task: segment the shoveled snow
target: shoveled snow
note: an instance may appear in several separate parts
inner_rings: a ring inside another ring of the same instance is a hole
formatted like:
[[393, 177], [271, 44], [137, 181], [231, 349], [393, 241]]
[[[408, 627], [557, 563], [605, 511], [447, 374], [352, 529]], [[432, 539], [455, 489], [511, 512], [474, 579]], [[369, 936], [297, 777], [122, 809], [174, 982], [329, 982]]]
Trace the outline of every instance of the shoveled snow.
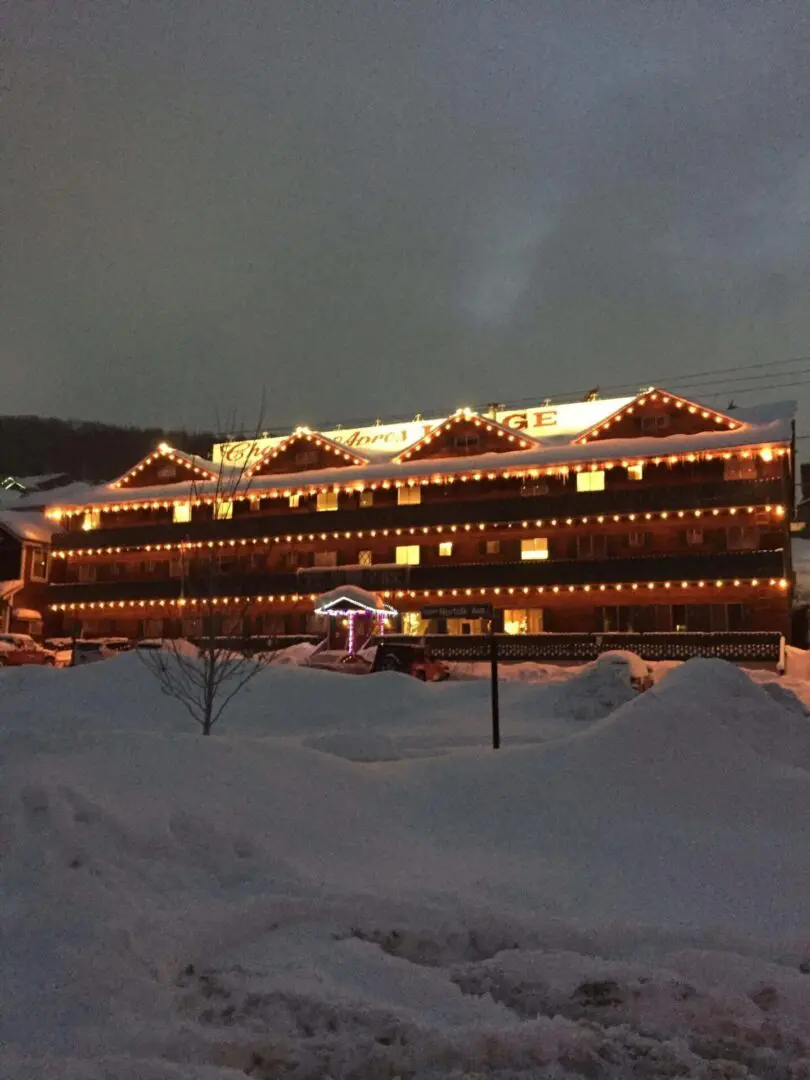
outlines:
[[810, 724], [799, 700], [720, 661], [695, 660], [664, 675], [653, 689], [637, 696], [615, 667], [601, 665], [539, 684], [516, 680], [501, 684], [503, 749], [489, 749], [488, 683], [479, 679], [431, 685], [393, 673], [359, 677], [270, 663], [236, 700], [211, 739], [199, 736], [179, 703], [164, 695], [136, 655], [69, 670], [9, 669], [0, 675], [2, 787], [0, 791], [0, 971], [0, 1075], [5, 1080], [181, 1080], [238, 1077], [559, 1077], [757, 1077], [798, 1080], [810, 1073], [810, 906]]

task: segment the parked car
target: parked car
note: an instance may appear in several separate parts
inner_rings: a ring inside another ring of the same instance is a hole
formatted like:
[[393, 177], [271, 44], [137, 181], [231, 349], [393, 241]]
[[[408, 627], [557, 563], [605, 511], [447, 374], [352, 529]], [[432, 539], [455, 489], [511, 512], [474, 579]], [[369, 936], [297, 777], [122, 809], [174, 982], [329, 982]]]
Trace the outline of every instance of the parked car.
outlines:
[[0, 634], [0, 667], [30, 665], [43, 665], [54, 666], [56, 662], [56, 657], [54, 652], [38, 644], [30, 635], [24, 634], [12, 633], [8, 634]]
[[654, 683], [652, 667], [635, 653], [624, 650], [609, 650], [600, 654], [594, 665], [609, 665], [618, 667], [624, 671], [632, 687], [640, 692], [650, 689]]
[[377, 646], [373, 664], [371, 669], [372, 673], [380, 671], [398, 671], [412, 676], [423, 681], [443, 681], [449, 678], [449, 667], [443, 662], [432, 657], [423, 644], [397, 643], [380, 642]]

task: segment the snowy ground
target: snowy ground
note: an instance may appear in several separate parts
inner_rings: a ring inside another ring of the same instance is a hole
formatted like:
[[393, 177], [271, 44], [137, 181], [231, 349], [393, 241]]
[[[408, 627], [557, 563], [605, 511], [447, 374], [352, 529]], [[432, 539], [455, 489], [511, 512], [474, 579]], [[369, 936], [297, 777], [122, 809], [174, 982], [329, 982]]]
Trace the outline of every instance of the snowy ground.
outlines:
[[199, 736], [179, 704], [161, 694], [137, 655], [71, 670], [9, 669], [0, 675], [0, 974], [0, 1077], [4, 1080], [173, 1080], [237, 1078], [586, 1077], [754, 1077], [805, 1080], [810, 1076], [810, 723], [794, 689], [807, 702], [807, 682], [748, 675], [718, 661], [695, 661], [663, 674], [654, 689], [638, 697], [617, 677], [551, 671], [541, 684], [516, 678], [501, 686], [503, 750], [489, 750], [488, 685], [481, 678], [429, 686], [395, 673], [357, 678], [292, 666], [270, 666], [236, 702], [213, 738]]

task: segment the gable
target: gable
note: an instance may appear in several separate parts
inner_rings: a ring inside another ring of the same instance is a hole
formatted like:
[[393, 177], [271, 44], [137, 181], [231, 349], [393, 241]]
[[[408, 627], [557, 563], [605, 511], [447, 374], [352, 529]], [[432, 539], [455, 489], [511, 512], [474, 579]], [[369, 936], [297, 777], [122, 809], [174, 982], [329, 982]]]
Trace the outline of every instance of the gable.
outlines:
[[202, 460], [176, 450], [166, 444], [162, 445], [153, 451], [126, 473], [112, 483], [111, 487], [134, 489], [187, 482], [217, 479], [217, 474], [213, 467], [202, 464]]
[[612, 439], [626, 439], [638, 437], [665, 437], [673, 435], [690, 435], [708, 432], [737, 430], [742, 424], [724, 413], [662, 390], [652, 389], [639, 395], [632, 401], [604, 420], [574, 438], [574, 444], [581, 444]]
[[393, 459], [397, 463], [438, 458], [454, 458], [537, 448], [542, 444], [519, 431], [513, 430], [489, 418], [480, 416], [468, 410], [458, 412], [433, 429]]
[[336, 468], [344, 468], [348, 465], [368, 465], [368, 459], [354, 453], [339, 444], [324, 436], [306, 429], [299, 429], [275, 446], [265, 451], [249, 471], [249, 476], [264, 476]]

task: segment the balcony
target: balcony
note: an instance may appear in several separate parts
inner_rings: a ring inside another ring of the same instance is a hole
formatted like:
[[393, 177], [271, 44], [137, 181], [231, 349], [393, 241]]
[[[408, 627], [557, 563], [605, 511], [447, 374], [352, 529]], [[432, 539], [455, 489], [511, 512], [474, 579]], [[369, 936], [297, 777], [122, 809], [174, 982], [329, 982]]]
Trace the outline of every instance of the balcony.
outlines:
[[454, 524], [459, 525], [587, 516], [684, 510], [698, 508], [774, 504], [786, 501], [781, 479], [756, 481], [732, 481], [608, 490], [592, 493], [566, 492], [561, 494], [484, 500], [458, 499], [456, 491], [444, 501], [411, 505], [375, 507], [312, 513], [291, 511], [283, 514], [243, 514], [230, 520], [175, 524], [146, 524], [55, 535], [53, 542], [54, 548], [74, 550], [109, 547], [132, 547], [183, 540], [193, 541], [354, 531], [364, 531]]
[[208, 576], [154, 580], [53, 585], [49, 586], [48, 603], [152, 599], [200, 598], [207, 596], [282, 595], [321, 593], [348, 582], [373, 591], [457, 589], [491, 587], [557, 586], [610, 583], [636, 583], [689, 580], [780, 578], [785, 575], [785, 553], [780, 550], [644, 556], [598, 560], [567, 560], [536, 562], [460, 564], [429, 566], [386, 566], [316, 568], [287, 573], [221, 574], [214, 582]]

